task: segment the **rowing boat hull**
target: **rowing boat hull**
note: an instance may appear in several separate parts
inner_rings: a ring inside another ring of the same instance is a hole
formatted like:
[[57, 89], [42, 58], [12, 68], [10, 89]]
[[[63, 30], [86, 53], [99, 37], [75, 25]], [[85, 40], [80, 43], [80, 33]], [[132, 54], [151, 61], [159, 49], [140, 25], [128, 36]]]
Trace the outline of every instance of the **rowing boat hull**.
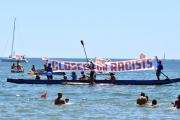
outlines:
[[[113, 81], [109, 80], [95, 80], [94, 83], [99, 84], [106, 84], [123, 85], [160, 85], [169, 84], [173, 83], [180, 82], [180, 78], [175, 78], [177, 79], [165, 80], [117, 80]], [[15, 83], [20, 84], [64, 84], [62, 85], [67, 84], [67, 85], [70, 84], [83, 84], [92, 83], [88, 80], [80, 80], [82, 81], [78, 80], [40, 80], [24, 79], [19, 79], [7, 78], [7, 82]]]

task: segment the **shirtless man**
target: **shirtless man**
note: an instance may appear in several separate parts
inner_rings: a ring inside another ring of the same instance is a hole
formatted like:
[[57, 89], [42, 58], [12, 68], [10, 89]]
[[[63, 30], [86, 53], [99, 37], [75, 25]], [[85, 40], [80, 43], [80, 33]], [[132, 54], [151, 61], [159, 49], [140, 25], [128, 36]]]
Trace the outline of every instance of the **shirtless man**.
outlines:
[[179, 94], [177, 98], [179, 99], [174, 102], [176, 103], [173, 103], [174, 107], [179, 108], [180, 108], [180, 96]]
[[141, 93], [139, 98], [137, 100], [137, 104], [140, 105], [145, 105], [146, 104], [148, 100], [148, 96], [145, 96], [145, 93]]
[[62, 97], [62, 93], [58, 93], [58, 96], [55, 100], [54, 104], [56, 105], [60, 105], [65, 104], [65, 102], [62, 98], [61, 100]]

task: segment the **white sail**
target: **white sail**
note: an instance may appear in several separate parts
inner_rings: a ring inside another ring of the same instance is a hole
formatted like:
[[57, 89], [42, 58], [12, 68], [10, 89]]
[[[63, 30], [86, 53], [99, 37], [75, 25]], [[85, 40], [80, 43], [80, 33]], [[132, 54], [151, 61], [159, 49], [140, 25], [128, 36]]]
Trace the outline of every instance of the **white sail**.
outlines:
[[16, 61], [23, 62], [28, 62], [28, 61], [25, 57], [25, 55], [15, 55], [14, 47], [15, 35], [16, 22], [16, 18], [14, 19], [13, 32], [13, 36], [11, 48], [11, 52], [8, 58], [3, 58], [1, 59], [3, 63], [4, 62], [18, 62]]

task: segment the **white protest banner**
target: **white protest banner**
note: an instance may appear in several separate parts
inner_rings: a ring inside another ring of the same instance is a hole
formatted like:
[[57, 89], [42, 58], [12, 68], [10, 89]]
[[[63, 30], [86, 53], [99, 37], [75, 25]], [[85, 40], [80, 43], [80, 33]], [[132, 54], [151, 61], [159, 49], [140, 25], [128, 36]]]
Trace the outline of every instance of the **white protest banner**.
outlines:
[[[102, 72], [125, 72], [132, 71], [149, 70], [155, 70], [155, 69], [157, 65], [157, 60], [154, 58], [146, 58], [142, 59], [131, 60], [123, 61], [119, 61], [111, 62], [101, 61], [99, 60], [95, 62], [95, 71]], [[54, 70], [69, 71], [87, 71], [89, 70], [88, 65], [86, 62], [75, 62], [61, 61], [51, 60], [50, 64], [51, 63]]]

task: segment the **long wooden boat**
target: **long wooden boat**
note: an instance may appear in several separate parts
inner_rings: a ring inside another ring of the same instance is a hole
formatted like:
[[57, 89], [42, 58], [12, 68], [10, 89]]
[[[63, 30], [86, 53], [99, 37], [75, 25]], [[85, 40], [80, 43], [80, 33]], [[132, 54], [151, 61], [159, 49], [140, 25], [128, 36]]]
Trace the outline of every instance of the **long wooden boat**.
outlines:
[[[97, 84], [105, 84], [122, 85], [161, 85], [173, 83], [180, 82], [180, 78], [174, 78], [176, 79], [172, 79], [158, 80], [117, 80], [113, 81], [109, 80], [94, 80], [94, 83]], [[85, 84], [89, 84], [92, 82], [88, 80], [40, 80], [24, 79], [19, 79], [7, 78], [7, 82], [15, 83], [20, 84], [57, 84], [74, 85]]]

